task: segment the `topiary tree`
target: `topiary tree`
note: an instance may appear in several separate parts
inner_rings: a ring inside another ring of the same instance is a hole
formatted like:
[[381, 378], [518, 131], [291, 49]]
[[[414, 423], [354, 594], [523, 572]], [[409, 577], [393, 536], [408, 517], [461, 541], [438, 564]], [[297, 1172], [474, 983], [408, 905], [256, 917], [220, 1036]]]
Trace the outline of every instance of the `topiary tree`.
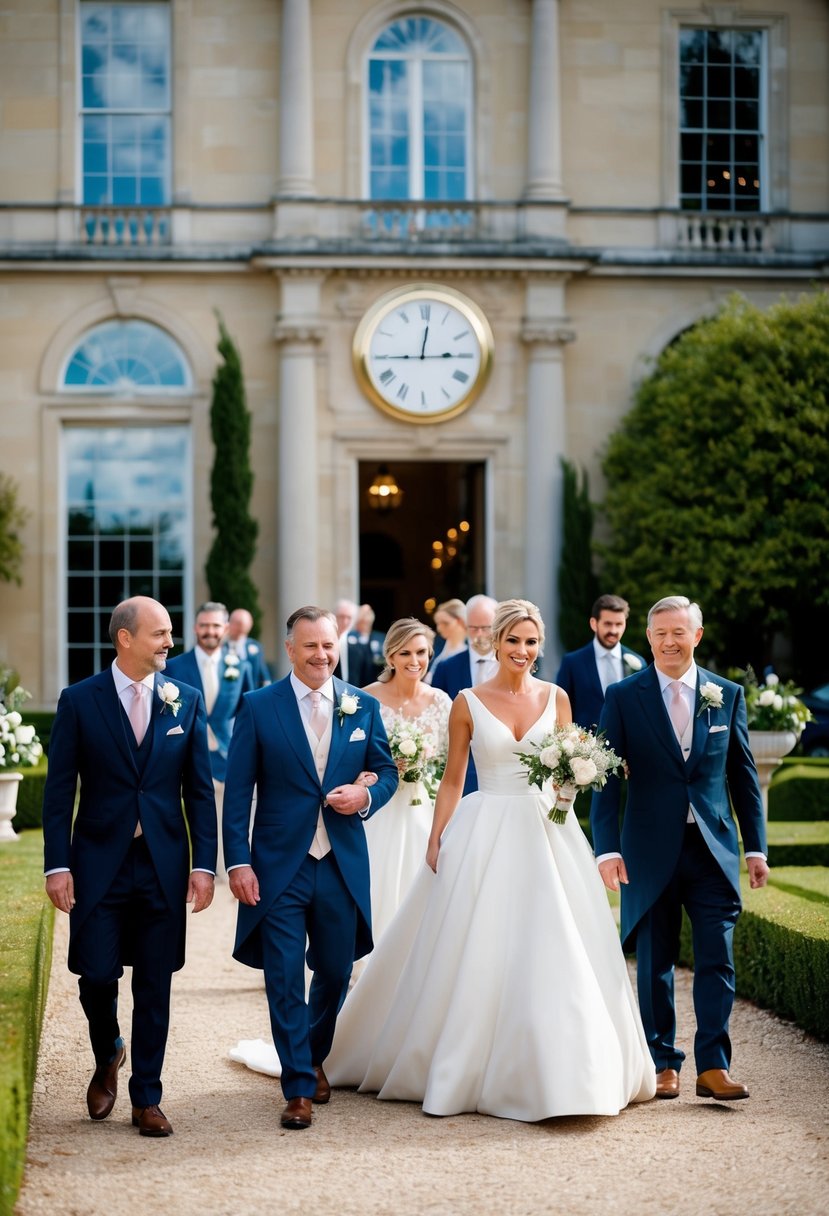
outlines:
[[13, 479], [4, 473], [0, 473], [0, 581], [21, 584], [21, 570], [23, 554], [23, 545], [19, 534], [28, 517], [28, 512], [18, 504], [18, 485]]
[[558, 579], [559, 603], [559, 633], [564, 651], [576, 649], [584, 644], [590, 610], [598, 595], [598, 581], [593, 569], [592, 540], [594, 509], [589, 497], [588, 475], [582, 471], [580, 482], [578, 470], [569, 460], [561, 458], [563, 479], [562, 504], [562, 548]]
[[683, 593], [700, 602], [706, 618], [705, 657], [727, 665], [766, 667], [774, 634], [784, 634], [791, 646], [793, 670], [808, 688], [827, 674], [826, 648], [814, 647], [829, 625], [829, 347], [829, 294], [819, 291], [762, 311], [735, 295], [715, 318], [697, 324], [667, 348], [637, 392], [634, 406], [610, 442], [604, 465], [608, 488], [603, 508], [612, 539], [602, 548], [608, 585], [636, 587], [638, 603], [648, 605], [666, 593]]
[[254, 618], [253, 635], [257, 634], [262, 615], [257, 591], [249, 572], [255, 554], [258, 525], [248, 512], [254, 480], [249, 458], [250, 436], [250, 414], [247, 408], [240, 356], [221, 318], [217, 313], [220, 333], [218, 349], [224, 361], [214, 376], [210, 420], [215, 454], [211, 477], [211, 501], [215, 538], [206, 562], [205, 572], [211, 599], [225, 603], [230, 611], [240, 606], [248, 609]]

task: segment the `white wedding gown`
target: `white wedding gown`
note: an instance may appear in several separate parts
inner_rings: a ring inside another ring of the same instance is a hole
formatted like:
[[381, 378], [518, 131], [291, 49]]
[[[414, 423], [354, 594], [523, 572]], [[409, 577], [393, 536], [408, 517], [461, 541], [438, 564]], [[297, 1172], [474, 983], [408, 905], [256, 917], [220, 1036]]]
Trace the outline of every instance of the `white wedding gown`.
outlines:
[[332, 1084], [377, 1093], [380, 1098], [420, 1101], [426, 1114], [449, 1115], [472, 1111], [530, 1122], [562, 1115], [615, 1115], [629, 1103], [654, 1097], [655, 1076], [614, 921], [592, 853], [572, 810], [562, 827], [546, 819], [551, 799], [529, 786], [515, 752], [546, 734], [555, 723], [554, 685], [545, 712], [519, 742], [470, 689], [465, 692], [473, 719], [473, 751], [480, 790], [463, 798], [444, 832], [436, 876], [425, 866], [344, 1003], [325, 1070]]
[[[386, 930], [418, 874], [426, 868], [425, 857], [432, 820], [433, 803], [423, 782], [409, 783], [401, 780], [396, 793], [380, 811], [366, 820], [365, 829], [370, 866], [372, 933], [376, 945]], [[442, 690], [434, 690], [433, 699], [423, 712], [415, 718], [408, 718], [391, 708], [381, 704], [381, 717], [388, 733], [399, 721], [415, 727], [426, 737], [430, 735], [435, 754], [445, 757], [448, 745], [448, 723], [451, 701]]]

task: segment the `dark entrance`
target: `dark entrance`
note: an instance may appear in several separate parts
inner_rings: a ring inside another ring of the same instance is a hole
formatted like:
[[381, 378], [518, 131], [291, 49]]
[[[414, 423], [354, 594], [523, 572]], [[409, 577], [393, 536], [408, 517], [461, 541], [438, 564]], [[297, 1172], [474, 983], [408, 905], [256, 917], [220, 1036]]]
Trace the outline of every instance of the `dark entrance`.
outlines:
[[[360, 521], [360, 600], [373, 605], [379, 629], [384, 630], [396, 618], [412, 615], [429, 620], [436, 604], [454, 596], [465, 600], [473, 594], [485, 590], [485, 544], [484, 527], [485, 463], [392, 461], [387, 466], [365, 461], [359, 465]], [[387, 493], [372, 493], [372, 484], [376, 490], [385, 484]], [[396, 500], [393, 487], [397, 487], [401, 498]]]

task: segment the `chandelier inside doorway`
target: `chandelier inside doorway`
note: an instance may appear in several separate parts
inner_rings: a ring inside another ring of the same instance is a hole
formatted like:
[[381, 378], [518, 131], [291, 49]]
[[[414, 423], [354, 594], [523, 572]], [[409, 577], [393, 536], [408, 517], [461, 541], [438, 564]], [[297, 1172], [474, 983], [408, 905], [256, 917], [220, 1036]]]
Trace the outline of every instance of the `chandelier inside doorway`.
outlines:
[[368, 504], [373, 510], [382, 511], [389, 511], [397, 508], [402, 504], [404, 497], [404, 492], [400, 487], [396, 479], [385, 464], [379, 466], [377, 473], [368, 488], [367, 495]]

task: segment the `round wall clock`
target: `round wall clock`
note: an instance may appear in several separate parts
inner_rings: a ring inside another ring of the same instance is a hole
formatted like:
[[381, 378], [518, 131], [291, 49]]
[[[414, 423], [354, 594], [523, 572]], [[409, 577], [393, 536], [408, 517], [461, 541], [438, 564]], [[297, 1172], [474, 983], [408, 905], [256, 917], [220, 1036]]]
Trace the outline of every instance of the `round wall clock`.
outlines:
[[371, 306], [357, 328], [351, 350], [357, 379], [369, 399], [384, 412], [398, 419], [416, 423], [431, 423], [456, 417], [472, 404], [484, 387], [490, 371], [493, 351], [492, 332], [485, 316], [476, 304], [452, 288], [429, 283], [422, 283], [388, 292]]

